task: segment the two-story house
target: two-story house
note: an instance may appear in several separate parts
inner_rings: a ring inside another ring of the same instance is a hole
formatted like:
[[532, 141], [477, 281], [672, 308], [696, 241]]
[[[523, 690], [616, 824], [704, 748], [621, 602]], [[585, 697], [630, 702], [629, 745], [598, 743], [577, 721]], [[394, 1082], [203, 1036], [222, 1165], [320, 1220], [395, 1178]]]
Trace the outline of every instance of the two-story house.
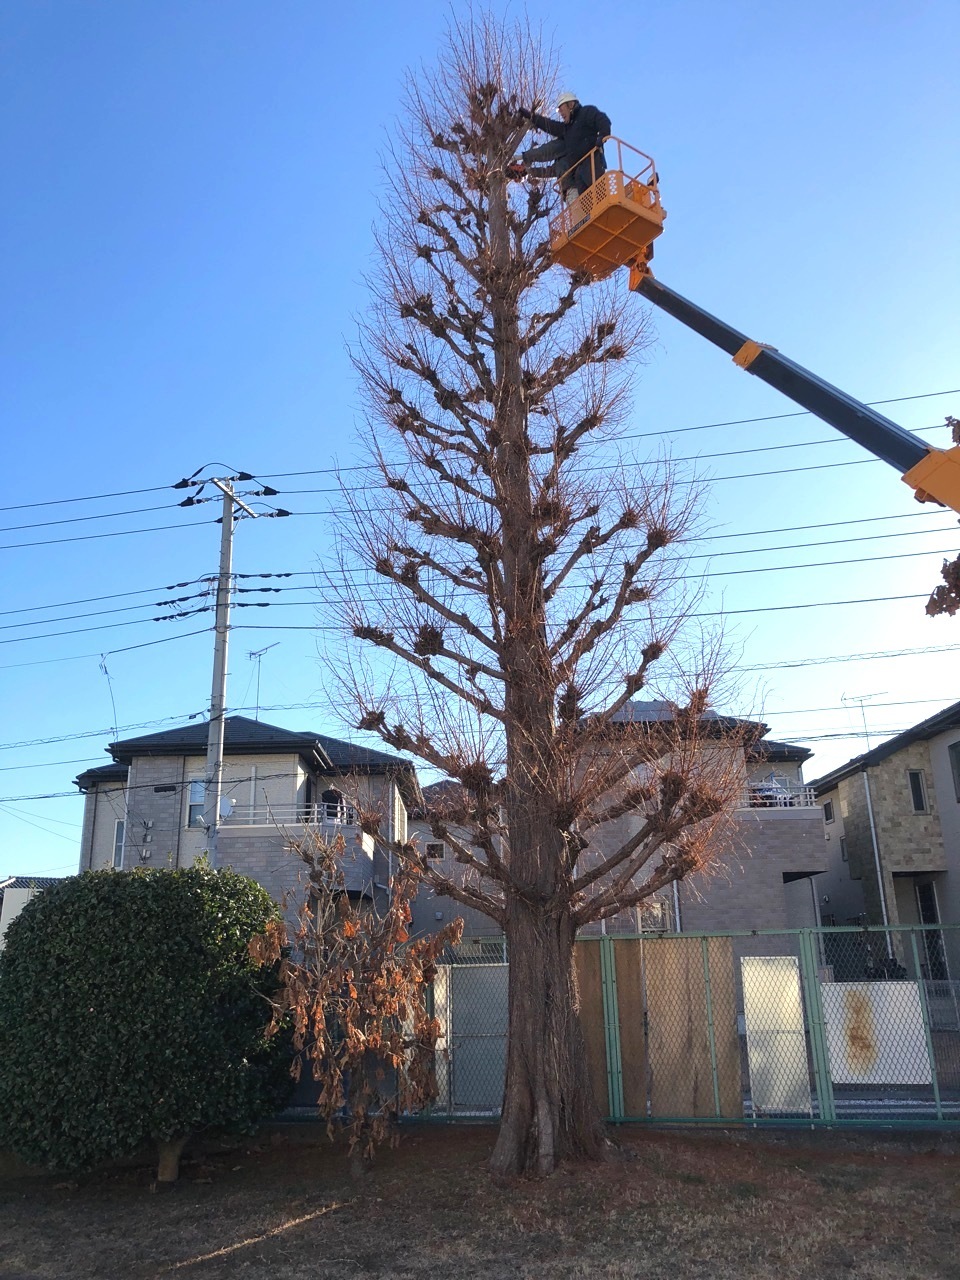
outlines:
[[[386, 842], [406, 838], [408, 809], [421, 802], [415, 769], [407, 760], [319, 734], [294, 732], [240, 716], [226, 718], [218, 862], [257, 879], [278, 902], [300, 882], [303, 867], [289, 845], [309, 829], [343, 839], [342, 863], [347, 891], [381, 901], [392, 870]], [[110, 743], [111, 764], [83, 772], [75, 782], [86, 794], [79, 870], [113, 867], [127, 869], [141, 865], [171, 867], [190, 865], [208, 845], [204, 816], [207, 722]], [[357, 819], [360, 811], [379, 814], [383, 842], [362, 833]]]
[[[705, 714], [705, 733], [719, 744], [730, 738], [743, 742], [732, 765], [743, 779], [742, 793], [731, 838], [717, 854], [709, 868], [664, 891], [637, 910], [632, 909], [603, 922], [603, 932], [633, 933], [642, 928], [689, 932], [750, 931], [756, 929], [791, 929], [817, 925], [820, 892], [817, 879], [827, 868], [819, 807], [811, 788], [803, 783], [802, 766], [812, 753], [807, 748], [766, 739], [767, 725], [721, 716], [712, 711]], [[414, 907], [414, 928], [425, 933], [458, 914], [465, 918], [464, 936], [477, 938], [500, 932], [492, 920], [424, 887]], [[422, 811], [412, 815], [411, 829], [426, 852], [444, 872], [456, 876], [464, 873], [444, 843], [434, 838]], [[668, 703], [632, 701], [619, 713], [621, 719], [655, 724], [673, 715]], [[618, 819], [599, 832], [598, 849], [616, 848], [632, 835], [638, 816], [631, 814]], [[425, 807], [443, 799], [453, 784], [447, 781], [424, 788]]]
[[[960, 922], [960, 701], [828, 773], [812, 784], [821, 808], [829, 871], [821, 880], [823, 908], [828, 924], [914, 925]], [[944, 951], [946, 934], [928, 933], [927, 977], [946, 978], [948, 969], [960, 971], [960, 954], [952, 958]]]

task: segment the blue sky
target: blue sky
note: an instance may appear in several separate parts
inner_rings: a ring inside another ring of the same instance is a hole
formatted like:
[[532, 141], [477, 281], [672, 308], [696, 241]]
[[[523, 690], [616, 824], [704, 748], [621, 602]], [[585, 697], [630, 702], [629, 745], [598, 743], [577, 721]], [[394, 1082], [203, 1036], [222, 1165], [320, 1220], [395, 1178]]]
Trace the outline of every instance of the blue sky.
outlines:
[[[156, 624], [168, 586], [214, 572], [219, 532], [211, 506], [180, 512], [171, 483], [211, 460], [268, 477], [360, 462], [358, 391], [346, 349], [366, 304], [365, 284], [383, 189], [379, 160], [399, 114], [404, 73], [432, 60], [449, 11], [441, 4], [341, 6], [244, 0], [21, 0], [0, 12], [0, 54], [5, 65], [0, 140], [5, 195], [0, 207], [0, 411], [8, 446], [2, 514], [6, 629], [1, 632], [0, 873], [60, 873], [76, 868], [82, 800], [15, 798], [66, 791], [83, 765], [101, 762], [114, 727], [172, 724], [203, 710], [209, 697], [210, 638], [207, 617]], [[564, 83], [611, 114], [615, 132], [656, 157], [668, 219], [654, 265], [664, 282], [866, 401], [906, 398], [882, 411], [934, 443], [947, 444], [943, 415], [960, 413], [957, 210], [960, 205], [960, 123], [955, 80], [960, 10], [952, 3], [812, 3], [763, 9], [740, 2], [607, 4], [586, 15], [583, 4], [534, 2], [526, 10], [561, 47]], [[640, 380], [630, 431], [683, 457], [701, 455], [713, 531], [708, 602], [743, 655], [745, 714], [762, 714], [775, 736], [810, 744], [810, 778], [863, 749], [861, 712], [843, 696], [877, 694], [866, 706], [873, 742], [960, 698], [960, 621], [924, 617], [922, 598], [960, 544], [955, 518], [917, 504], [895, 473], [805, 414], [781, 399], [666, 316], [655, 316], [658, 340]], [[338, 710], [323, 697], [316, 636], [308, 628], [326, 615], [306, 573], [328, 556], [339, 513], [331, 475], [271, 480], [296, 518], [242, 523], [234, 557], [239, 573], [302, 572], [280, 607], [239, 612], [232, 640], [230, 706], [253, 708], [255, 663], [247, 654], [279, 641], [261, 660], [261, 716], [289, 728], [344, 733]], [[821, 659], [897, 650], [906, 656], [830, 663]], [[58, 500], [130, 491], [130, 496], [68, 503]]]

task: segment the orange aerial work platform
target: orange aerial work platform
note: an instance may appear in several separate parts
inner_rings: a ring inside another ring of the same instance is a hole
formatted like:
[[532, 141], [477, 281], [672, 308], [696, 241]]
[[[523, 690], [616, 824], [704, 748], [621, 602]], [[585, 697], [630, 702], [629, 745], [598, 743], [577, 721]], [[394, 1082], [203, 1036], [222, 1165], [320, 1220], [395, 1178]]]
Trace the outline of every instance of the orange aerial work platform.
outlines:
[[598, 279], [650, 255], [647, 248], [662, 231], [665, 212], [660, 201], [656, 169], [652, 158], [619, 139], [611, 137], [605, 141], [616, 146], [617, 163], [597, 176], [598, 149], [589, 155], [594, 181], [573, 203], [564, 206], [550, 224], [551, 249], [555, 261], [572, 271], [585, 270]]
[[[649, 270], [653, 241], [662, 233], [665, 213], [660, 202], [657, 172], [652, 158], [612, 136], [605, 141], [617, 147], [617, 165], [598, 174], [599, 147], [590, 153], [593, 182], [550, 221], [550, 242], [553, 261], [572, 271], [584, 271], [598, 280], [625, 266], [630, 266], [630, 288], [732, 356], [735, 363], [778, 390], [899, 471], [919, 501], [933, 501], [960, 512], [960, 430], [955, 429], [953, 448], [936, 448], [763, 343], [758, 343], [662, 284]], [[569, 171], [557, 181], [562, 194]]]

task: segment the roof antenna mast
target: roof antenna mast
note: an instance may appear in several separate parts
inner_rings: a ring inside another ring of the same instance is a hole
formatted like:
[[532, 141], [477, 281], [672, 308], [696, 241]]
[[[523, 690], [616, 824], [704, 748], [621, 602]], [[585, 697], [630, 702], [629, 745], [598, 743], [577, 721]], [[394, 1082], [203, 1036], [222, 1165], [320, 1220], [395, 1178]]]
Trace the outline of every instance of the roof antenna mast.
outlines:
[[256, 661], [256, 706], [254, 719], [259, 720], [260, 696], [260, 684], [262, 659], [265, 653], [274, 647], [276, 647], [282, 642], [275, 642], [257, 651], [248, 651], [248, 659]]

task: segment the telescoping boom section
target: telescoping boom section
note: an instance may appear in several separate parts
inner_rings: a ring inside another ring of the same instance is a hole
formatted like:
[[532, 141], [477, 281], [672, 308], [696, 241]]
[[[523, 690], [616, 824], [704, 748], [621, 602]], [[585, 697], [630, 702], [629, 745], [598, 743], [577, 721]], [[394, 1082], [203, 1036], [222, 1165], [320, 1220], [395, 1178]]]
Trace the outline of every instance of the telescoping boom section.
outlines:
[[[656, 168], [651, 158], [613, 137], [619, 167], [605, 170], [573, 203], [564, 207], [551, 224], [551, 248], [555, 262], [575, 271], [585, 271], [599, 279], [624, 266], [630, 267], [630, 288], [726, 352], [741, 366], [897, 469], [920, 501], [935, 501], [960, 513], [960, 445], [944, 450], [929, 447], [923, 440], [764, 344], [754, 341], [656, 280], [649, 269], [653, 240], [662, 232], [665, 213], [660, 202]], [[631, 176], [623, 162], [643, 161]]]

